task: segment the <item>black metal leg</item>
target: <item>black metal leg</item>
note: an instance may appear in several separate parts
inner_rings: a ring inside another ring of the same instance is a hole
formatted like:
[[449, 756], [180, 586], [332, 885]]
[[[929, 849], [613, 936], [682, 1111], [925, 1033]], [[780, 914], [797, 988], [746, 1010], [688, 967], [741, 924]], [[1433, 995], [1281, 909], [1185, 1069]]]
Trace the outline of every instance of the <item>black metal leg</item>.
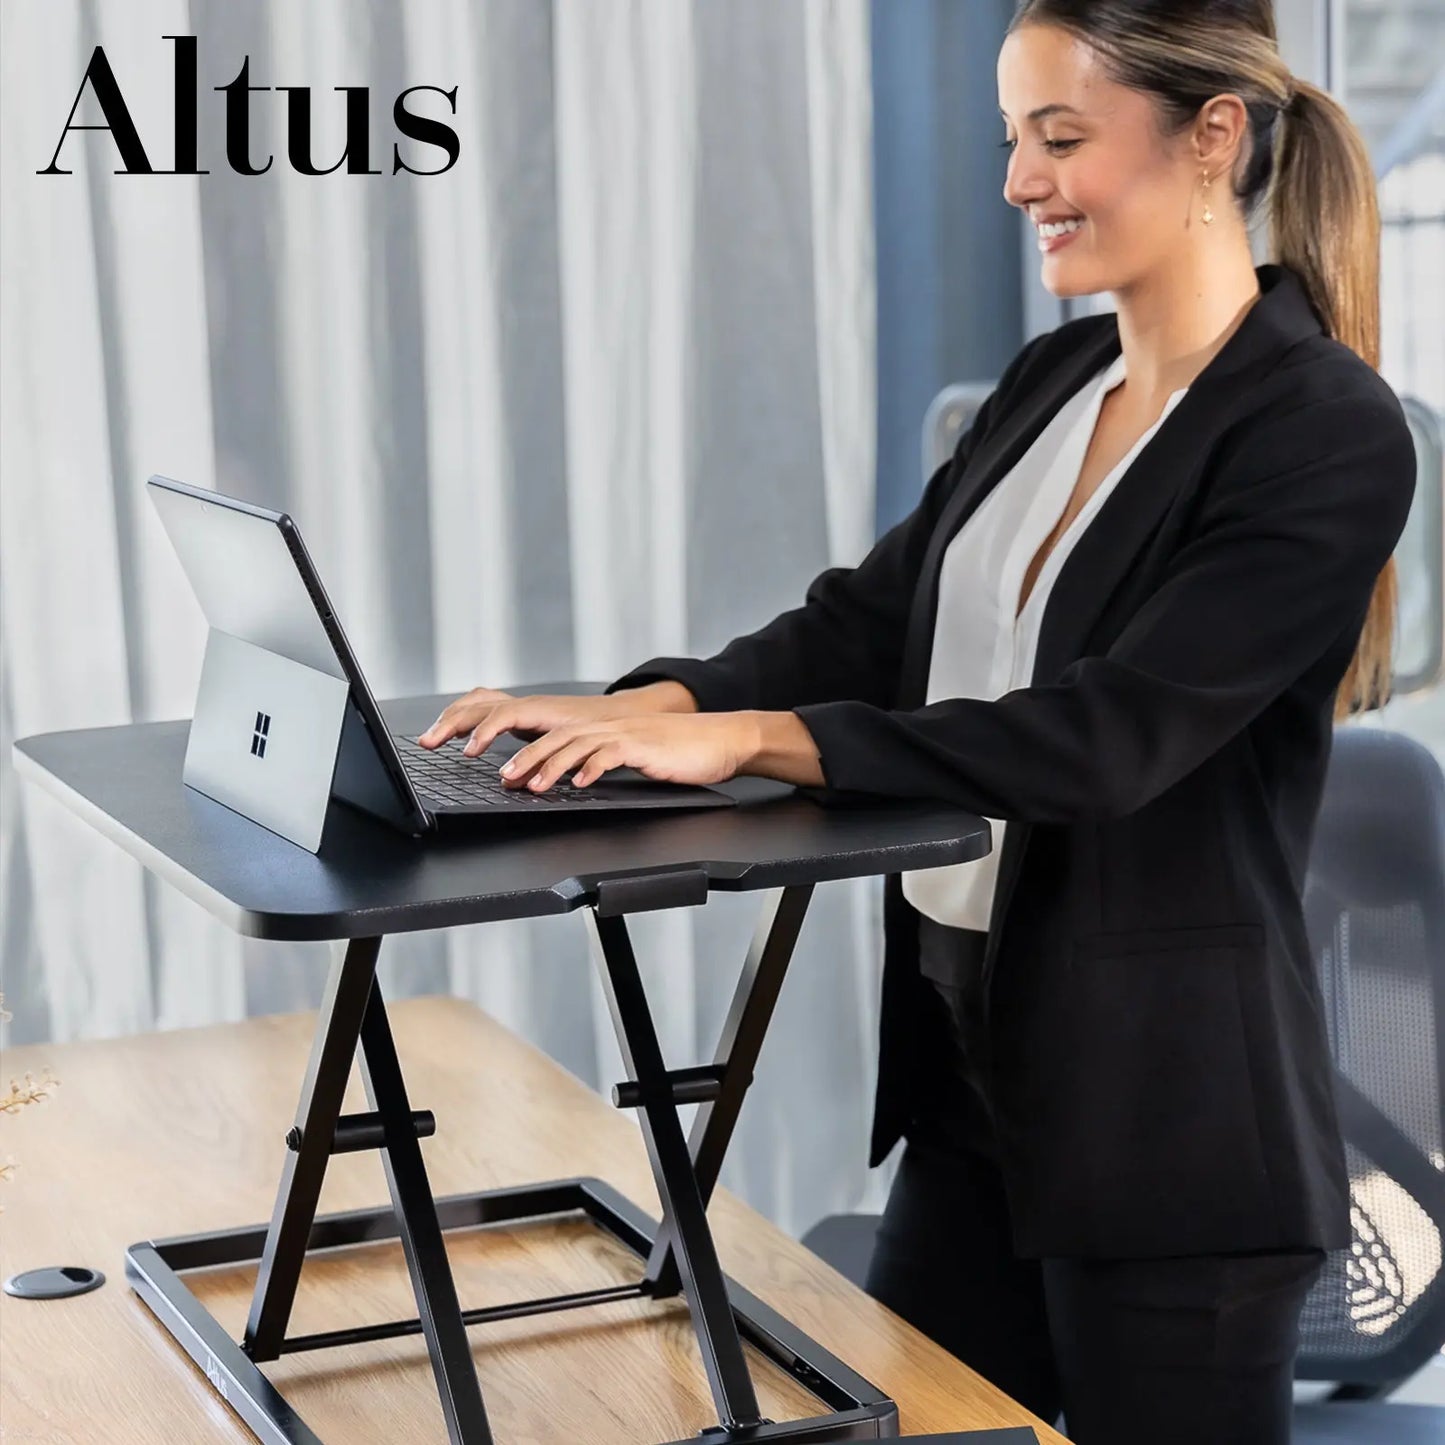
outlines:
[[491, 1445], [492, 1439], [441, 1230], [378, 981], [374, 981], [362, 1024], [362, 1077], [371, 1109], [380, 1116], [385, 1140], [381, 1154], [424, 1335], [434, 1368], [450, 1440], [456, 1445]]
[[624, 916], [599, 917], [595, 909], [586, 910], [602, 978], [623, 1058], [639, 1089], [642, 1130], [662, 1204], [662, 1229], [676, 1241], [675, 1253], [704, 1366], [724, 1430], [763, 1424], [726, 1286], [706, 1219], [705, 1206], [677, 1111], [677, 1105], [637, 967]]
[[342, 1102], [375, 974], [381, 938], [358, 938], [348, 944], [344, 958], [333, 963], [319, 1011], [317, 1028], [297, 1110], [292, 1148], [287, 1152], [242, 1346], [254, 1362], [279, 1358], [331, 1151]]
[[[137, 1292], [264, 1445], [320, 1445], [320, 1440], [256, 1366], [279, 1355], [422, 1333], [426, 1340], [452, 1445], [492, 1445], [466, 1330], [471, 1325], [684, 1290], [721, 1424], [701, 1432], [723, 1445], [811, 1445], [897, 1436], [897, 1409], [888, 1398], [722, 1273], [705, 1214], [812, 891], [810, 884], [773, 893], [749, 951], [712, 1066], [667, 1072], [622, 913], [586, 910], [613, 1019], [632, 1080], [616, 1089], [617, 1102], [642, 1109], [642, 1128], [664, 1212], [658, 1225], [601, 1180], [574, 1179], [433, 1199], [418, 1142], [436, 1127], [430, 1113], [411, 1110], [375, 970], [380, 938], [353, 940], [328, 980], [278, 1196], [270, 1224], [136, 1243], [126, 1253], [126, 1275]], [[580, 1210], [648, 1265], [636, 1282], [462, 1312], [445, 1252], [444, 1231], [550, 1217]], [[286, 1329], [307, 1249], [345, 1248], [392, 1238], [401, 1240], [420, 1316], [288, 1339]], [[361, 1148], [380, 1148], [392, 1205], [318, 1217], [315, 1212], [329, 1155]], [[260, 1267], [244, 1340], [238, 1345], [186, 1285], [183, 1272], [256, 1261]], [[743, 1351], [743, 1339], [825, 1402], [832, 1413], [777, 1425], [761, 1418]], [[339, 1111], [357, 1046], [371, 1113], [344, 1117]], [[702, 1103], [689, 1145], [676, 1110], [681, 1102]]]
[[285, 1333], [316, 1216], [316, 1209], [329, 1158], [336, 1151], [341, 1104], [359, 1041], [363, 1082], [381, 1132], [380, 1151], [450, 1439], [454, 1445], [490, 1445], [492, 1439], [416, 1131], [376, 975], [380, 938], [351, 940], [343, 959], [333, 965], [318, 1017], [318, 1026], [254, 1292], [243, 1348], [254, 1362], [278, 1358], [286, 1346]]
[[[734, 993], [714, 1057], [714, 1065], [722, 1072], [718, 1097], [699, 1106], [690, 1132], [689, 1149], [704, 1209], [708, 1204], [726, 1154], [813, 892], [812, 884], [773, 890], [768, 895]], [[677, 1293], [679, 1282], [671, 1232], [664, 1223], [648, 1261], [646, 1277], [656, 1298]]]

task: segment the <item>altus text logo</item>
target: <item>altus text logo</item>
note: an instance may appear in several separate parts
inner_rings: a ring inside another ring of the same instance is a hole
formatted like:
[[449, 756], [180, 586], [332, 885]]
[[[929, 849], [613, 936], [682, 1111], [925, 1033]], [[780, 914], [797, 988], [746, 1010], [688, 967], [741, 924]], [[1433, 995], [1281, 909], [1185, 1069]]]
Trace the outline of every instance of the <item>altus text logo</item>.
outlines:
[[[36, 174], [69, 175], [60, 158], [72, 131], [109, 131], [120, 161], [116, 174], [210, 174], [198, 166], [201, 110], [196, 35], [168, 35], [161, 38], [174, 43], [173, 81], [175, 150], [171, 169], [157, 168], [146, 149], [102, 45], [94, 49], [48, 165]], [[250, 84], [250, 58], [246, 55], [234, 80], [213, 89], [224, 96], [225, 153], [229, 168], [241, 175], [260, 176], [272, 168], [274, 156], [253, 157], [250, 132], [252, 96], [273, 91], [285, 93], [287, 159], [292, 169], [306, 176], [322, 176], [344, 168], [348, 174], [380, 175], [384, 172], [372, 166], [368, 87], [336, 87], [345, 98], [345, 147], [340, 158], [330, 165], [317, 165], [312, 153], [312, 92], [309, 86], [263, 86]], [[451, 115], [456, 113], [457, 87], [413, 86], [396, 96], [391, 114], [397, 135], [411, 143], [408, 160], [399, 141], [392, 144], [390, 174], [440, 175], [455, 165], [461, 149], [458, 135], [449, 123], [417, 112], [408, 105], [409, 98], [428, 93], [445, 101]], [[75, 118], [89, 92], [105, 124], [80, 124]], [[416, 148], [428, 146], [443, 154], [422, 158]]]

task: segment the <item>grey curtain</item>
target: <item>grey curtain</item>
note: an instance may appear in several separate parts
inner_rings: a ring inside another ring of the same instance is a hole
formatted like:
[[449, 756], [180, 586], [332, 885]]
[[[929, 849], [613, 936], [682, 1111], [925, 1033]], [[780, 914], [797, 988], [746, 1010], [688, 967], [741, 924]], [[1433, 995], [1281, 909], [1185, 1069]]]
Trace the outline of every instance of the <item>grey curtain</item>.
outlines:
[[[376, 691], [383, 697], [573, 677], [606, 680], [653, 653], [708, 652], [792, 605], [821, 567], [859, 559], [872, 540], [876, 376], [867, 0], [485, 0], [307, 0], [306, 5], [210, 0], [14, 0], [0, 20], [4, 88], [0, 420], [5, 455], [0, 537], [0, 899], [10, 1041], [96, 1037], [316, 1007], [330, 951], [239, 939], [12, 773], [9, 743], [40, 731], [189, 716], [205, 637], [201, 615], [142, 490], [154, 470], [290, 511], [300, 524]], [[819, 888], [723, 1181], [793, 1231], [832, 1209], [877, 1206], [887, 1177], [865, 1171], [880, 944], [877, 880]], [[446, 992], [474, 1000], [599, 1088], [624, 1076], [577, 918], [397, 936], [383, 946], [381, 977], [391, 998]], [[761, 900], [739, 896], [636, 920], [635, 935], [670, 1063], [709, 1058]], [[170, 167], [172, 34], [200, 36], [202, 176], [120, 176], [109, 136], [71, 135], [62, 154], [73, 175], [41, 177], [94, 44], [103, 44], [156, 167]], [[276, 89], [251, 97], [253, 164], [277, 156], [265, 176], [236, 176], [225, 163], [221, 95], [248, 55], [251, 86], [310, 85], [316, 163], [331, 164], [344, 147], [342, 85], [370, 87], [373, 176], [300, 177], [286, 163], [285, 100]], [[457, 86], [458, 164], [441, 177], [391, 176], [391, 100], [410, 85]]]

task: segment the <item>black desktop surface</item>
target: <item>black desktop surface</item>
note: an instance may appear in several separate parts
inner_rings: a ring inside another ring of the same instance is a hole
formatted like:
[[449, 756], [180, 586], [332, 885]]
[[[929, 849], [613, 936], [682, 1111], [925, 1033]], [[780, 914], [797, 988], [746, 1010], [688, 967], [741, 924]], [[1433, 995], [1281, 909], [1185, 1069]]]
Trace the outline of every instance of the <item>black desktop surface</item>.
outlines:
[[[599, 880], [630, 880], [674, 872], [690, 874], [700, 890], [744, 891], [941, 866], [981, 857], [990, 847], [984, 820], [957, 807], [920, 801], [849, 798], [846, 806], [825, 806], [785, 784], [749, 776], [721, 785], [740, 800], [738, 807], [655, 813], [504, 815], [460, 836], [414, 838], [335, 802], [321, 851], [316, 856], [181, 783], [189, 720], [40, 734], [14, 743], [16, 766], [132, 855], [245, 936], [292, 940], [365, 937], [510, 918], [566, 913], [597, 901]], [[391, 700], [379, 704], [389, 727], [414, 734], [430, 726], [454, 694]], [[526, 691], [600, 691], [594, 683], [531, 684]], [[672, 901], [703, 901], [686, 887]]]

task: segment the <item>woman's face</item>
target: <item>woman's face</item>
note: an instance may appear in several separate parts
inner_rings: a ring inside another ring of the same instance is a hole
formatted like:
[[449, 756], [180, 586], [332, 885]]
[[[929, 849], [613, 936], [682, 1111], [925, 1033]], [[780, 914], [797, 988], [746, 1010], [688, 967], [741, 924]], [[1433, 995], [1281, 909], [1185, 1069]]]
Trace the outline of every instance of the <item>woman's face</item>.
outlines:
[[[1108, 79], [1091, 47], [1057, 26], [1027, 23], [1006, 37], [997, 64], [999, 103], [1010, 148], [1004, 197], [1029, 215], [1039, 242], [1044, 286], [1057, 297], [1126, 291], [1168, 257], [1178, 255], [1187, 218], [1198, 219], [1202, 169], [1194, 155], [1188, 129], [1169, 145], [1158, 134], [1153, 102], [1144, 94]], [[1082, 225], [1072, 234], [1049, 239], [1038, 232], [1039, 222], [1081, 217]], [[1215, 210], [1221, 210], [1229, 187], [1221, 178], [1210, 188]], [[1056, 106], [1066, 108], [1031, 118], [1033, 111]]]

